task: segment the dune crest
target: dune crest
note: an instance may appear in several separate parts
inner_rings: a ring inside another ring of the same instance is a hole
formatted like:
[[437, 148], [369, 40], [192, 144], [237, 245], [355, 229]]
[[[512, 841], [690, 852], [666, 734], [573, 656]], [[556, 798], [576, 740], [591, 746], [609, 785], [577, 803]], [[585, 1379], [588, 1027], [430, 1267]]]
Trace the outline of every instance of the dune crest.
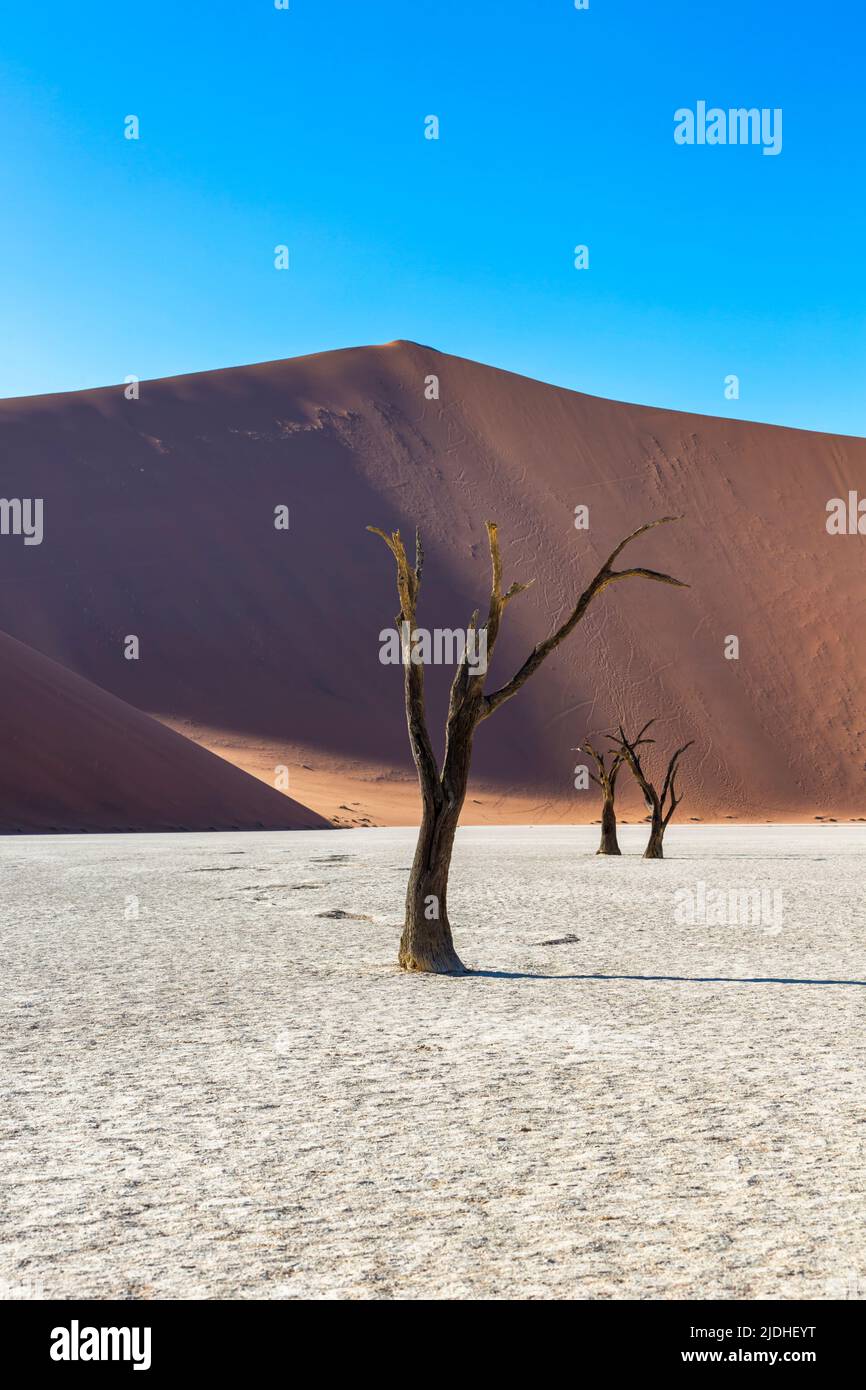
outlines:
[[[585, 396], [399, 340], [394, 343], [143, 383], [138, 401], [126, 401], [122, 387], [0, 402], [0, 434], [7, 496], [44, 498], [44, 541], [27, 549], [11, 535], [0, 542], [0, 626], [136, 707], [197, 736], [255, 772], [283, 761], [307, 774], [311, 804], [329, 816], [404, 824], [418, 806], [404, 723], [399, 668], [381, 664], [379, 633], [394, 622], [393, 577], [366, 525], [423, 532], [427, 557], [418, 620], [428, 628], [462, 628], [490, 591], [484, 520], [498, 522], [506, 581], [537, 581], [512, 609], [489, 676], [492, 689], [548, 634], [615, 541], [636, 525], [671, 512], [685, 521], [643, 541], [639, 563], [675, 572], [692, 586], [674, 594], [646, 585], [615, 586], [601, 598], [576, 640], [554, 656], [533, 688], [478, 733], [466, 818], [587, 821], [600, 814], [596, 797], [574, 789], [575, 745], [620, 719], [635, 728], [654, 716], [665, 745], [696, 740], [684, 778], [683, 818], [799, 819], [864, 813], [862, 687], [866, 630], [858, 615], [866, 538], [826, 533], [826, 506], [866, 477], [866, 440], [624, 404]], [[431, 730], [440, 750], [450, 668], [433, 668], [428, 679]], [[141, 636], [141, 661], [121, 661], [119, 644], [130, 631]], [[289, 508], [289, 530], [273, 526], [277, 506]], [[622, 814], [643, 814], [624, 786]], [[725, 659], [726, 640], [738, 637], [739, 659]], [[588, 508], [589, 529], [575, 529], [578, 507]]]

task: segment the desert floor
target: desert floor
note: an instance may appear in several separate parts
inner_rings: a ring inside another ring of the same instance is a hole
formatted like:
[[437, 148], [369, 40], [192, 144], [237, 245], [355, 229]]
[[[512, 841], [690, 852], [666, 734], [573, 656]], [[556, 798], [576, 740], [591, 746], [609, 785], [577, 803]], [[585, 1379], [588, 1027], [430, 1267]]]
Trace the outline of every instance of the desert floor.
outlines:
[[[624, 827], [622, 860], [595, 858], [596, 828], [471, 828], [458, 832], [450, 903], [460, 953], [479, 973], [463, 979], [402, 976], [393, 965], [412, 831], [393, 829], [282, 833], [5, 838], [1, 841], [3, 1009], [0, 1292], [12, 1297], [477, 1298], [824, 1298], [866, 1291], [865, 827], [671, 827], [664, 863], [642, 862], [643, 827]], [[781, 890], [783, 919], [754, 925], [690, 926], [676, 922], [676, 891], [708, 888]]]

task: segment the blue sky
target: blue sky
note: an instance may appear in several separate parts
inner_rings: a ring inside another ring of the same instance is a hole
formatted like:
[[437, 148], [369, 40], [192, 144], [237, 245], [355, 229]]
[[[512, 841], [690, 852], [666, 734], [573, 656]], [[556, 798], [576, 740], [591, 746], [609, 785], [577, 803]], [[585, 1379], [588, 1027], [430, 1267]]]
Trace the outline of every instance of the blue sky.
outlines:
[[[589, 392], [628, 401], [866, 435], [866, 108], [862, 78], [866, 22], [859, 2], [754, 0], [654, 4], [651, 0], [592, 0], [586, 12], [564, 0], [291, 0], [287, 13], [268, 1], [126, 4], [10, 6], [0, 42], [0, 255], [3, 271], [0, 396], [15, 396], [202, 370], [402, 337]], [[701, 100], [713, 105], [783, 108], [783, 149], [775, 158], [752, 146], [676, 146], [673, 111]], [[290, 270], [274, 270], [274, 246], [290, 246]], [[573, 269], [576, 244], [590, 246], [589, 270]], [[440, 140], [424, 140], [424, 117], [440, 117]], [[140, 141], [123, 139], [128, 114], [140, 117]], [[740, 399], [725, 399], [725, 377], [740, 377]]]

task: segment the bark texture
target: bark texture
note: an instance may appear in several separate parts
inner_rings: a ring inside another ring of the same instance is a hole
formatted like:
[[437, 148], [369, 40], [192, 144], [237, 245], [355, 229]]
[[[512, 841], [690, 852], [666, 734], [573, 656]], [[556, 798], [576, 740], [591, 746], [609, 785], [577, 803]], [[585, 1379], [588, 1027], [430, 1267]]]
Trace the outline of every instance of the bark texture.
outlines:
[[650, 859], [660, 859], [664, 858], [663, 847], [663, 839], [666, 826], [665, 822], [653, 814], [650, 836], [643, 857]]
[[[678, 587], [687, 587], [672, 576], [644, 568], [613, 570], [613, 564], [627, 544], [656, 526], [679, 518], [666, 517], [639, 527], [618, 545], [577, 600], [568, 618], [547, 638], [536, 645], [512, 679], [490, 695], [484, 693], [485, 674], [472, 667], [465, 649], [452, 682], [446, 726], [445, 752], [441, 770], [437, 764], [427, 726], [424, 689], [424, 669], [415, 650], [416, 613], [424, 560], [420, 536], [416, 530], [415, 564], [410, 565], [399, 530], [388, 534], [376, 527], [367, 528], [382, 538], [395, 558], [400, 611], [396, 619], [398, 631], [403, 634], [404, 696], [409, 740], [418, 775], [422, 801], [422, 821], [407, 890], [405, 918], [397, 960], [404, 970], [448, 974], [467, 973], [454, 947], [447, 906], [447, 890], [453, 843], [468, 784], [474, 735], [478, 725], [515, 694], [580, 622], [593, 599], [613, 582], [638, 576]], [[505, 607], [530, 584], [513, 583], [505, 592], [502, 588], [502, 565], [496, 525], [488, 521], [487, 530], [491, 561], [491, 591], [485, 628], [487, 663], [492, 659]], [[475, 634], [479, 615], [476, 609], [468, 629]]]
[[605, 796], [602, 807], [600, 846], [596, 853], [600, 855], [620, 855], [621, 851], [618, 844], [617, 831], [617, 824], [614, 801], [612, 797]]
[[402, 969], [435, 973], [466, 973], [454, 947], [447, 907], [447, 890], [452, 848], [459, 813], [442, 810], [423, 816], [407, 890], [404, 925], [400, 942], [398, 960]]

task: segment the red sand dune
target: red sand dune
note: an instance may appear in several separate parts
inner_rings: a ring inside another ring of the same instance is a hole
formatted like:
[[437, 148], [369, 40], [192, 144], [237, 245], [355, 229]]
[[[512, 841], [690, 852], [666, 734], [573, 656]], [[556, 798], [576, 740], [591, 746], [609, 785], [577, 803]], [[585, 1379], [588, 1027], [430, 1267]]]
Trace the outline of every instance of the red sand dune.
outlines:
[[[525, 690], [479, 729], [466, 820], [588, 820], [599, 814], [594, 794], [573, 790], [574, 744], [622, 717], [632, 728], [655, 714], [662, 745], [696, 739], [684, 762], [682, 818], [805, 818], [866, 813], [863, 673], [866, 668], [866, 537], [826, 534], [826, 501], [866, 484], [866, 441], [611, 402], [552, 387], [410, 343], [399, 343], [145, 383], [139, 401], [126, 401], [121, 387], [0, 403], [4, 495], [45, 498], [44, 544], [25, 548], [20, 537], [0, 537], [0, 625], [125, 700], [270, 778], [276, 762], [290, 764], [292, 794], [345, 823], [413, 820], [418, 801], [403, 719], [400, 669], [379, 664], [379, 630], [393, 623], [397, 605], [391, 556], [365, 526], [422, 528], [427, 556], [419, 618], [427, 627], [463, 627], [488, 593], [485, 518], [499, 522], [506, 580], [536, 578], [534, 588], [510, 605], [489, 682], [501, 683], [562, 615], [613, 544], [641, 522], [675, 511], [686, 518], [635, 544], [626, 560], [671, 571], [692, 585], [686, 592], [639, 581], [613, 586]], [[430, 674], [431, 726], [440, 745], [448, 671]], [[123, 660], [123, 637], [140, 636], [141, 660]], [[290, 531], [274, 530], [273, 509], [290, 506]], [[590, 506], [590, 531], [573, 528], [577, 504]], [[724, 639], [739, 636], [740, 660], [724, 660]], [[439, 400], [424, 396], [429, 374], [439, 377]]]
[[0, 832], [136, 830], [279, 829], [324, 828], [325, 824], [316, 814], [171, 731], [153, 719], [7, 635], [0, 632], [0, 720], [3, 730], [3, 750], [0, 762]]

